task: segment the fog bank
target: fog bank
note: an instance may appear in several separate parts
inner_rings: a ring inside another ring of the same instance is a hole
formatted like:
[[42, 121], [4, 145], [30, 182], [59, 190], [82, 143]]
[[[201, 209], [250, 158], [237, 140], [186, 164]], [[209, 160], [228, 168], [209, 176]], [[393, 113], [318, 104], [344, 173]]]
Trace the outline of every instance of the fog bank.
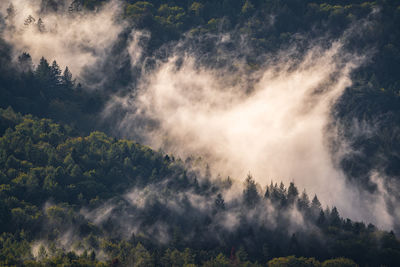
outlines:
[[[338, 157], [347, 149], [344, 142], [334, 149], [343, 152], [333, 155], [330, 140], [337, 135], [336, 128], [330, 124], [332, 107], [346, 88], [351, 85], [350, 73], [362, 63], [362, 57], [346, 53], [340, 41], [336, 41], [327, 49], [316, 45], [302, 56], [293, 57], [287, 53], [283, 52], [255, 72], [246, 72], [239, 67], [235, 72], [207, 67], [197, 63], [195, 54], [174, 55], [166, 62], [161, 62], [155, 71], [142, 79], [137, 96], [113, 99], [109, 105], [105, 115], [119, 105], [129, 111], [119, 125], [119, 130], [127, 137], [138, 138], [154, 148], [178, 155], [183, 158], [192, 156], [204, 158], [210, 165], [214, 175], [230, 176], [242, 180], [250, 171], [263, 187], [272, 181], [282, 181], [287, 184], [293, 180], [300, 188], [306, 188], [308, 192], [316, 193], [325, 205], [337, 206], [343, 216], [375, 223], [386, 228], [391, 226], [386, 209], [378, 208], [386, 204], [376, 200], [380, 196], [369, 195], [347, 184], [345, 175], [337, 165]], [[237, 60], [236, 65], [244, 64]]]

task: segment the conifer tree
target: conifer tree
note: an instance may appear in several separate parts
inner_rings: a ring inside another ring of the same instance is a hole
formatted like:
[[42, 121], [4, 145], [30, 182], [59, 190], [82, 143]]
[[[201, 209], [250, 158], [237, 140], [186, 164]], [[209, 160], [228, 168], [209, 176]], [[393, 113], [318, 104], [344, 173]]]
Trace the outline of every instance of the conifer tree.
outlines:
[[37, 27], [38, 31], [42, 33], [45, 32], [46, 28], [45, 30], [45, 26], [41, 18], [39, 18], [37, 23]]
[[289, 204], [292, 205], [298, 197], [298, 190], [292, 181], [291, 183], [290, 181], [289, 189], [288, 187], [287, 199]]
[[341, 219], [339, 215], [339, 212], [338, 212], [336, 207], [333, 207], [330, 214], [330, 220], [329, 220], [331, 225], [334, 226], [339, 227], [341, 223]]
[[264, 196], [265, 199], [269, 199], [271, 194], [270, 191], [269, 187], [267, 185], [266, 190]]
[[82, 7], [81, 0], [73, 0], [68, 9], [68, 10], [70, 13], [82, 11]]
[[51, 78], [51, 69], [47, 60], [43, 57], [40, 60], [39, 64], [36, 69], [35, 72], [35, 74], [36, 78], [40, 80], [41, 82], [46, 83], [50, 82]]
[[225, 205], [224, 200], [221, 193], [218, 193], [217, 198], [215, 200], [215, 206], [217, 210], [225, 210]]
[[51, 67], [51, 76], [52, 82], [55, 86], [56, 85], [60, 84], [61, 78], [61, 70], [59, 66], [55, 60], [54, 60]]
[[251, 174], [248, 174], [248, 175], [245, 181], [245, 188], [243, 192], [243, 196], [245, 204], [249, 207], [254, 207], [258, 202], [260, 197], [257, 190], [257, 186]]
[[22, 72], [28, 72], [32, 71], [33, 65], [32, 59], [29, 53], [23, 52], [18, 58], [19, 67]]
[[11, 2], [6, 10], [7, 15], [6, 15], [5, 19], [11, 24], [13, 23], [16, 13], [16, 11], [14, 6]]
[[31, 15], [29, 15], [24, 21], [24, 25], [27, 26], [28, 26], [36, 21], [36, 19]]
[[305, 189], [304, 189], [298, 201], [298, 206], [300, 210], [308, 210], [308, 209], [310, 205], [309, 197], [308, 196]]
[[311, 211], [313, 217], [314, 215], [315, 219], [319, 214], [321, 210], [321, 204], [319, 200], [318, 199], [317, 195], [314, 195], [314, 197], [311, 203]]
[[319, 216], [317, 220], [317, 225], [321, 227], [322, 226], [324, 226], [326, 222], [325, 213], [323, 210], [320, 210]]
[[[65, 69], [61, 78], [61, 81], [64, 86], [68, 88], [73, 88], [74, 84], [74, 81], [72, 79], [72, 74], [69, 70], [68, 65]], [[169, 161], [169, 158], [168, 159]]]

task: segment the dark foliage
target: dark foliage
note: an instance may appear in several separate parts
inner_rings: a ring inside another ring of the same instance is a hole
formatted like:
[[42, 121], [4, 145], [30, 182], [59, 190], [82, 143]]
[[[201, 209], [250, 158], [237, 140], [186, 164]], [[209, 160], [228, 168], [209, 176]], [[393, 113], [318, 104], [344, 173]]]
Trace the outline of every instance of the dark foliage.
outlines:
[[[250, 174], [245, 180], [242, 199], [224, 201], [222, 194], [230, 189], [231, 181], [215, 180], [206, 182], [200, 172], [186, 170], [190, 161], [184, 163], [130, 141], [111, 138], [100, 132], [93, 132], [87, 137], [78, 137], [71, 128], [57, 124], [50, 120], [18, 115], [10, 109], [0, 111], [2, 134], [0, 141], [0, 220], [2, 234], [0, 240], [0, 260], [6, 264], [49, 264], [65, 262], [91, 266], [97, 264], [95, 253], [106, 253], [113, 264], [148, 266], [152, 265], [177, 266], [188, 264], [217, 266], [237, 264], [245, 266], [247, 261], [264, 263], [273, 258], [291, 255], [316, 258], [322, 260], [344, 256], [362, 265], [378, 266], [382, 264], [393, 267], [399, 262], [400, 243], [393, 233], [378, 231], [374, 226], [342, 219], [335, 207], [323, 211], [316, 195], [311, 204], [305, 191], [299, 196], [297, 187], [292, 182], [287, 190], [284, 184], [271, 184], [262, 195]], [[273, 266], [284, 261], [305, 261], [320, 267], [318, 260], [289, 258], [273, 259], [269, 264]], [[32, 262], [31, 246], [38, 240], [46, 240], [35, 255], [36, 263]], [[87, 251], [78, 256], [69, 249]], [[227, 226], [228, 220], [238, 221], [235, 226]], [[329, 266], [339, 260], [323, 262], [323, 266]], [[298, 213], [296, 220], [290, 216], [294, 212]], [[342, 259], [351, 266], [355, 265], [351, 261]], [[136, 226], [134, 235], [129, 226]], [[63, 247], [60, 242], [67, 238]]]

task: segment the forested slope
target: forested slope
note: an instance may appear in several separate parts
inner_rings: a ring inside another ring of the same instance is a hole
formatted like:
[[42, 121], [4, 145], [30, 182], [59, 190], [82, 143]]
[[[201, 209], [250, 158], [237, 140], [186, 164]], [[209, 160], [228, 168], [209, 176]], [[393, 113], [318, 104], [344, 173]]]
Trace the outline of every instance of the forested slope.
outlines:
[[[125, 26], [102, 60], [78, 73], [73, 73], [67, 68], [60, 69], [57, 60], [43, 58], [34, 63], [28, 51], [20, 51], [5, 37], [8, 32], [16, 33], [12, 19], [20, 11], [11, 4], [0, 12], [0, 241], [0, 265], [14, 266], [266, 266], [374, 266], [398, 266], [400, 262], [400, 243], [397, 237], [399, 225], [394, 221], [395, 232], [382, 230], [367, 222], [357, 222], [341, 217], [337, 207], [326, 207], [313, 192], [309, 195], [293, 183], [283, 185], [276, 176], [266, 188], [261, 187], [250, 173], [247, 177], [234, 177], [244, 182], [212, 174], [205, 159], [193, 157], [182, 159], [122, 138], [118, 127], [128, 111], [122, 108], [105, 117], [109, 103], [114, 99], [136, 94], [144, 76], [175, 55], [194, 54], [199, 65], [218, 70], [244, 69], [244, 75], [256, 74], [274, 55], [297, 48], [292, 57], [299, 58], [316, 42], [324, 48], [339, 40], [349, 54], [362, 55], [364, 61], [351, 75], [352, 85], [345, 90], [331, 112], [331, 127], [338, 129], [340, 139], [328, 140], [333, 155], [338, 152], [339, 143], [345, 143], [348, 153], [342, 155], [338, 164], [351, 184], [372, 193], [385, 189], [384, 206], [395, 210], [399, 202], [400, 152], [400, 4], [394, 0], [365, 1], [361, 0], [273, 0], [153, 1], [116, 1], [121, 9], [112, 19]], [[58, 14], [78, 19], [101, 11], [110, 1], [84, 0], [65, 1], [41, 0], [39, 15]], [[140, 31], [138, 37], [142, 54], [134, 64], [126, 51], [131, 41], [133, 31]], [[37, 17], [28, 17], [22, 28], [36, 27], [40, 33], [50, 26]], [[370, 178], [373, 172], [379, 172], [384, 179], [381, 185]]]
[[[210, 180], [209, 175], [187, 169], [196, 162], [183, 162], [130, 141], [111, 138], [100, 132], [93, 132], [87, 137], [78, 136], [68, 127], [57, 124], [47, 119], [38, 119], [31, 116], [22, 116], [8, 109], [1, 111], [1, 172], [1, 260], [3, 264], [29, 264], [35, 255], [37, 262], [45, 265], [58, 263], [95, 265], [95, 258], [109, 262], [113, 260], [122, 264], [143, 266], [158, 265], [167, 266], [184, 263], [209, 266], [243, 264], [247, 261], [265, 263], [272, 258], [287, 255], [314, 257], [321, 260], [343, 256], [349, 257], [361, 265], [365, 264], [395, 266], [400, 259], [400, 243], [393, 234], [377, 230], [374, 226], [341, 218], [336, 208], [323, 210], [316, 195], [311, 201], [306, 192], [300, 193], [293, 183], [287, 188], [282, 184], [270, 184], [264, 193], [260, 192], [250, 174], [245, 180], [243, 192], [237, 197], [226, 202], [221, 195], [232, 187], [232, 180], [219, 178]], [[310, 266], [320, 266], [315, 262]]]
[[[342, 96], [334, 113], [342, 127], [344, 135], [354, 151], [361, 151], [359, 155], [351, 154], [344, 158], [342, 164], [349, 178], [363, 185], [368, 184], [369, 174], [372, 170], [382, 171], [390, 177], [398, 177], [400, 160], [397, 154], [399, 109], [400, 34], [398, 25], [400, 20], [400, 7], [396, 1], [295, 1], [189, 1], [179, 2], [141, 1], [121, 2], [123, 11], [116, 19], [125, 21], [130, 27], [122, 32], [104, 62], [93, 72], [85, 73], [87, 81], [104, 77], [108, 80], [94, 90], [85, 90], [85, 84], [73, 84], [73, 78], [69, 72], [65, 75], [58, 65], [42, 61], [35, 67], [28, 53], [21, 54], [16, 65], [12, 61], [13, 48], [3, 40], [1, 44], [1, 107], [6, 108], [10, 105], [18, 111], [48, 117], [76, 125], [88, 132], [97, 129], [111, 133], [124, 115], [123, 110], [105, 122], [99, 114], [104, 108], [110, 96], [118, 92], [120, 96], [126, 94], [130, 83], [135, 84], [143, 69], [153, 68], [156, 60], [170, 56], [170, 48], [176, 46], [185, 51], [195, 51], [202, 63], [218, 68], [233, 64], [232, 57], [244, 59], [250, 71], [258, 69], [265, 60], [265, 56], [294, 46], [305, 51], [310, 47], [309, 39], [327, 44], [345, 35], [345, 45], [348, 50], [365, 55], [368, 61], [352, 74], [353, 85]], [[47, 0], [41, 2], [41, 13], [62, 12], [63, 8], [73, 13], [100, 9], [107, 1], [94, 1], [76, 0], [66, 7], [66, 3]], [[145, 42], [142, 66], [136, 68], [123, 53], [123, 47], [127, 46], [131, 28], [147, 31], [149, 35], [144, 34], [141, 42]], [[375, 126], [372, 136], [354, 136], [354, 120]], [[3, 15], [6, 24], [17, 10], [11, 6]], [[220, 44], [220, 37], [229, 34], [230, 41]], [[134, 66], [135, 74], [129, 71]], [[235, 51], [233, 55], [226, 51]]]

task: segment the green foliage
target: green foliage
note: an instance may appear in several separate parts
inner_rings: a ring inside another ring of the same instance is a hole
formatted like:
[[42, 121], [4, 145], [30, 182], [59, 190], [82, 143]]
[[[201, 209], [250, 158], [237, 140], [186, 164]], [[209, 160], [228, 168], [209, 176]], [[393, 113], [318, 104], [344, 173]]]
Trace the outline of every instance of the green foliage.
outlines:
[[133, 21], [133, 22], [142, 27], [145, 25], [151, 25], [153, 22], [155, 9], [153, 4], [143, 1], [139, 1], [132, 4], [128, 4], [126, 7], [125, 12], [125, 16]]
[[313, 258], [305, 258], [303, 257], [297, 258], [294, 256], [290, 256], [286, 257], [282, 257], [273, 259], [268, 262], [268, 267], [320, 267], [321, 263]]
[[335, 258], [337, 259], [332, 259], [324, 261], [321, 266], [324, 267], [357, 267], [357, 263], [356, 265], [352, 260], [344, 258]]
[[167, 27], [169, 26], [178, 29], [182, 27], [185, 21], [186, 15], [186, 14], [183, 8], [176, 6], [171, 7], [166, 4], [162, 4], [157, 11], [158, 16], [154, 17], [159, 21], [159, 23]]
[[[67, 66], [63, 73], [56, 61], [50, 65], [43, 56], [35, 69], [33, 65], [31, 57], [28, 53], [24, 52], [18, 57], [18, 66], [13, 66], [12, 62], [7, 63], [14, 72], [12, 73], [1, 72], [0, 76], [0, 80], [6, 79], [12, 81], [12, 83], [5, 82], [0, 85], [1, 89], [0, 94], [0, 107], [5, 108], [12, 107], [23, 113], [28, 113], [36, 115], [56, 118], [57, 120], [80, 125], [80, 130], [86, 132], [95, 121], [94, 114], [102, 104], [100, 94], [93, 95], [80, 89], [80, 84], [76, 85], [71, 73]], [[8, 122], [4, 116], [0, 122], [0, 133], [5, 130], [3, 124]]]
[[203, 267], [226, 267], [231, 266], [231, 262], [222, 254], [220, 252], [216, 258], [206, 262], [203, 265]]
[[358, 265], [354, 263], [355, 262], [351, 260], [346, 258], [338, 258], [326, 260], [322, 263], [317, 260], [313, 258], [306, 258], [302, 257], [298, 258], [294, 256], [289, 256], [287, 257], [274, 258], [268, 262], [268, 267], [337, 267], [341, 266], [346, 267], [357, 267]]
[[[0, 150], [2, 154], [0, 161], [0, 222], [2, 234], [0, 241], [0, 263], [8, 265], [46, 266], [56, 264], [83, 266], [101, 266], [105, 264], [129, 266], [240, 266], [259, 266], [257, 262], [268, 262], [269, 266], [349, 266], [355, 266], [353, 261], [341, 258], [326, 261], [321, 264], [313, 258], [295, 257], [271, 258], [285, 254], [305, 255], [310, 249], [317, 258], [332, 258], [343, 255], [360, 263], [383, 263], [389, 266], [395, 266], [399, 259], [400, 243], [393, 233], [378, 232], [375, 227], [342, 219], [335, 207], [323, 211], [316, 195], [311, 204], [305, 191], [300, 196], [293, 182], [287, 189], [282, 182], [279, 186], [272, 183], [267, 187], [264, 199], [259, 196], [260, 189], [250, 174], [245, 178], [243, 197], [238, 203], [226, 205], [219, 188], [210, 182], [211, 175], [209, 168], [205, 178], [209, 183], [201, 185], [172, 157], [154, 151], [149, 148], [127, 140], [119, 140], [97, 131], [85, 137], [77, 136], [70, 127], [59, 125], [48, 119], [38, 119], [32, 116], [22, 116], [8, 109], [0, 111], [0, 118], [8, 127], [0, 138]], [[147, 236], [147, 231], [130, 236], [129, 240], [118, 235], [112, 217], [99, 223], [93, 214], [104, 209], [110, 201], [117, 201], [119, 206], [115, 216], [124, 216], [125, 208], [130, 209], [120, 197], [129, 189], [134, 188], [147, 192], [148, 188], [161, 184], [166, 186], [158, 193], [159, 197], [166, 196], [173, 201], [173, 195], [180, 191], [197, 192], [196, 198], [201, 196], [213, 199], [210, 213], [198, 214], [201, 210], [191, 205], [187, 199], [180, 200], [184, 204], [186, 216], [182, 217], [155, 198], [149, 198], [137, 215], [150, 230], [162, 222], [172, 234], [166, 245], [162, 246]], [[319, 230], [324, 239], [323, 243], [308, 233], [292, 233], [291, 237], [284, 234], [289, 224], [284, 213], [297, 206], [305, 220]], [[277, 229], [269, 230], [244, 215], [250, 212], [258, 212], [265, 205], [273, 205], [283, 216], [279, 215]], [[213, 233], [213, 219], [229, 214], [232, 210], [241, 211], [240, 227], [232, 232], [217, 226], [218, 232]], [[60, 248], [60, 239], [70, 229], [75, 229], [66, 251]], [[105, 254], [111, 260], [107, 263], [100, 263], [96, 257], [97, 252]], [[39, 245], [35, 253], [32, 247], [39, 238], [47, 243]], [[232, 255], [228, 259], [225, 253], [230, 250]], [[239, 248], [235, 254], [232, 245]], [[228, 177], [228, 188], [232, 182]], [[331, 251], [326, 254], [327, 246]], [[76, 254], [78, 250], [85, 253]]]
[[249, 207], [253, 207], [257, 204], [260, 199], [260, 197], [257, 190], [257, 186], [256, 183], [253, 178], [249, 173], [245, 181], [243, 195], [244, 201]]

